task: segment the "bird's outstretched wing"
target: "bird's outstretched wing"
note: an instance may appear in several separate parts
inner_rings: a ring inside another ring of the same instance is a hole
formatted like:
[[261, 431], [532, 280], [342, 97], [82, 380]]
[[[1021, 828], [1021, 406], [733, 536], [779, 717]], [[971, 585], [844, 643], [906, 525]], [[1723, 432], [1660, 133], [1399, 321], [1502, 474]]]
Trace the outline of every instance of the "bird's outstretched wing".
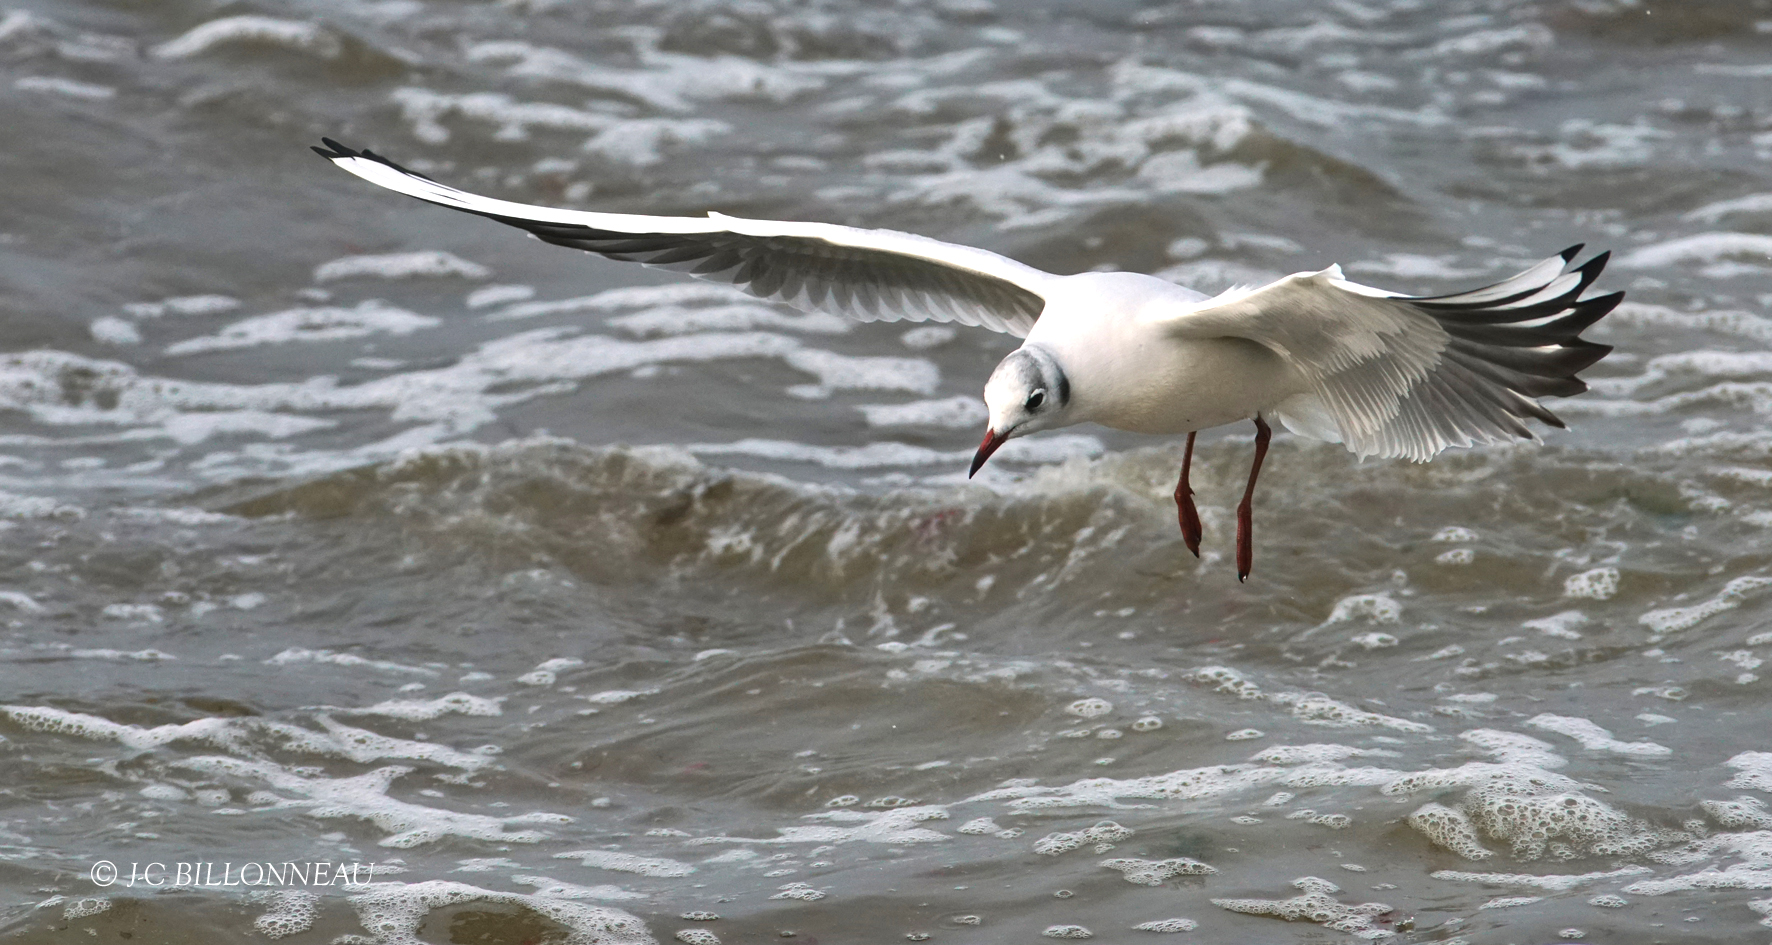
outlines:
[[1253, 340], [1280, 355], [1304, 378], [1313, 393], [1279, 409], [1287, 426], [1339, 439], [1357, 454], [1426, 460], [1445, 448], [1535, 436], [1523, 421], [1530, 416], [1558, 428], [1565, 425], [1536, 398], [1574, 395], [1587, 389], [1576, 375], [1613, 350], [1578, 337], [1620, 302], [1623, 292], [1582, 299], [1610, 256], [1604, 252], [1576, 266], [1579, 244], [1501, 283], [1445, 297], [1407, 297], [1346, 281], [1338, 268], [1288, 276], [1264, 287], [1231, 291], [1163, 319], [1176, 337], [1235, 337]]
[[604, 213], [538, 207], [475, 195], [444, 185], [366, 150], [358, 151], [324, 138], [325, 147], [313, 149], [344, 170], [380, 186], [436, 204], [487, 217], [529, 231], [544, 241], [650, 266], [683, 271], [702, 279], [733, 284], [758, 297], [785, 302], [801, 309], [828, 311], [868, 321], [950, 321], [1025, 337], [1046, 304], [1041, 290], [1056, 277], [991, 252], [895, 231], [862, 229], [823, 223], [761, 221], [711, 214], [703, 218]]

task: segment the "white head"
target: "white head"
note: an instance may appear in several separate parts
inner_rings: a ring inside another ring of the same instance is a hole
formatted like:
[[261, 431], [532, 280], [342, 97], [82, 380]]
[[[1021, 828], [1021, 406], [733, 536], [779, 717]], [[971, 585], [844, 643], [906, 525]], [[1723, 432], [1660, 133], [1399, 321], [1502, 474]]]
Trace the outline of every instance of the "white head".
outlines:
[[1050, 352], [1038, 345], [1025, 345], [1006, 357], [993, 372], [984, 388], [984, 397], [989, 413], [989, 428], [973, 462], [969, 476], [975, 474], [994, 451], [1009, 439], [1041, 430], [1066, 425], [1071, 422], [1065, 416], [1070, 405], [1070, 384], [1064, 372]]

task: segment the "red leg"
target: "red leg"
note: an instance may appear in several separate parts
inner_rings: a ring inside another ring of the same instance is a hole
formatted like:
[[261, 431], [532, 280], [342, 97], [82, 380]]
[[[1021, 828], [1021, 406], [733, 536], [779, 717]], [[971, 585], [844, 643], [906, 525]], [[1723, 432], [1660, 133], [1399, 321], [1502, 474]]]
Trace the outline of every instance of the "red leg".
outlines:
[[1237, 565], [1239, 582], [1245, 581], [1252, 569], [1253, 542], [1252, 537], [1252, 497], [1271, 437], [1271, 429], [1258, 414], [1254, 419], [1257, 429], [1255, 441], [1255, 453], [1245, 493], [1237, 509]]
[[1200, 543], [1202, 535], [1202, 529], [1189, 480], [1191, 465], [1195, 443], [1196, 433], [1189, 432], [1180, 477], [1174, 496], [1178, 509], [1180, 527], [1186, 547], [1198, 557], [1200, 553]]

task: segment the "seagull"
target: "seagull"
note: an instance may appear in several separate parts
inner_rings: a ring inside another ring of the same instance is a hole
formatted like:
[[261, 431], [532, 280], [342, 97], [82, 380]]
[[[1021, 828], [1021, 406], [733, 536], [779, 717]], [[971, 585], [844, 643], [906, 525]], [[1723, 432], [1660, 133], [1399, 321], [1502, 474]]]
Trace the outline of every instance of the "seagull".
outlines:
[[326, 139], [314, 150], [343, 170], [384, 188], [526, 230], [543, 241], [736, 286], [759, 298], [870, 321], [937, 321], [980, 327], [1023, 338], [1023, 345], [1000, 361], [984, 387], [989, 426], [970, 466], [969, 478], [1010, 438], [1084, 422], [1145, 434], [1187, 435], [1175, 499], [1183, 542], [1198, 557], [1203, 532], [1189, 480], [1196, 435], [1201, 430], [1253, 420], [1255, 453], [1236, 517], [1236, 565], [1239, 582], [1253, 570], [1253, 495], [1272, 434], [1270, 417], [1297, 435], [1343, 444], [1356, 455], [1426, 461], [1447, 448], [1538, 438], [1526, 420], [1565, 427], [1538, 399], [1586, 391], [1577, 375], [1613, 350], [1579, 335], [1615, 308], [1623, 292], [1584, 297], [1610, 256], [1602, 252], [1578, 264], [1579, 244], [1493, 285], [1449, 295], [1419, 298], [1351, 282], [1337, 266], [1285, 276], [1265, 286], [1235, 288], [1212, 297], [1153, 276], [1127, 272], [1047, 273], [995, 253], [903, 232], [811, 222], [753, 220], [710, 212], [704, 217], [655, 216], [545, 208], [466, 193], [376, 155]]

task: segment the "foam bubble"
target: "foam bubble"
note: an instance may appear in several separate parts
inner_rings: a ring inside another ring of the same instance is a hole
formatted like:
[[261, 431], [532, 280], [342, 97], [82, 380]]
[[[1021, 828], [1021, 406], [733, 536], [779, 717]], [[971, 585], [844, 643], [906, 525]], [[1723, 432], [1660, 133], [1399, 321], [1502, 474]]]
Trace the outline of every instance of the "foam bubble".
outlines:
[[1611, 598], [1618, 590], [1621, 575], [1616, 567], [1602, 567], [1575, 574], [1564, 581], [1564, 596], [1568, 597], [1604, 600]]
[[1068, 714], [1087, 719], [1094, 718], [1110, 714], [1113, 710], [1113, 705], [1106, 700], [1094, 697], [1074, 701], [1067, 706], [1065, 710]]
[[1478, 906], [1479, 909], [1487, 910], [1491, 909], [1510, 908], [1528, 905], [1542, 901], [1544, 897], [1530, 896], [1520, 896], [1516, 897], [1499, 897], [1489, 900]]
[[1127, 881], [1138, 885], [1159, 886], [1166, 880], [1179, 875], [1205, 875], [1218, 872], [1214, 867], [1191, 858], [1178, 857], [1159, 861], [1130, 858], [1120, 858], [1104, 860], [1097, 865], [1120, 872]]
[[1347, 906], [1332, 897], [1341, 890], [1334, 883], [1315, 877], [1307, 876], [1294, 881], [1291, 885], [1303, 891], [1300, 895], [1284, 900], [1239, 899], [1217, 898], [1210, 900], [1214, 905], [1230, 911], [1253, 915], [1269, 915], [1289, 921], [1308, 920], [1333, 930], [1358, 934], [1376, 931], [1373, 924], [1375, 917], [1394, 911], [1389, 905], [1374, 902]]
[[1041, 932], [1043, 937], [1062, 939], [1085, 939], [1093, 937], [1093, 933], [1088, 929], [1080, 925], [1051, 925]]
[[705, 929], [690, 928], [677, 931], [674, 935], [675, 939], [688, 945], [720, 945], [721, 939], [714, 933]]
[[1318, 693], [1277, 693], [1268, 696], [1269, 701], [1290, 707], [1292, 715], [1304, 723], [1338, 727], [1377, 726], [1410, 733], [1430, 733], [1434, 728], [1425, 724], [1359, 709]]
[[1402, 611], [1401, 605], [1386, 593], [1381, 593], [1353, 595], [1339, 600], [1322, 626], [1326, 626], [1364, 618], [1376, 623], [1391, 624], [1399, 622]]
[[1191, 931], [1198, 927], [1198, 923], [1191, 919], [1176, 917], [1141, 923], [1132, 927], [1133, 930], [1160, 933], [1175, 933]]
[[0, 705], [0, 713], [27, 731], [64, 735], [100, 741], [114, 741], [133, 749], [148, 749], [178, 741], [192, 741], [224, 747], [236, 745], [244, 734], [228, 718], [206, 718], [180, 724], [168, 724], [147, 728], [116, 723], [98, 716], [39, 706]]
[[272, 939], [281, 938], [307, 931], [317, 918], [319, 897], [314, 893], [304, 890], [286, 890], [269, 893], [271, 908], [254, 920], [254, 929]]
[[1622, 908], [1630, 904], [1627, 900], [1617, 895], [1607, 894], [1603, 894], [1590, 897], [1588, 904], [1603, 908]]
[[772, 900], [780, 900], [815, 901], [825, 898], [826, 893], [805, 883], [790, 883], [778, 887], [780, 891], [768, 897]]
[[1747, 751], [1739, 753], [1723, 763], [1739, 772], [1726, 785], [1733, 788], [1747, 788], [1772, 793], [1772, 752]]
[[113, 903], [108, 897], [96, 896], [69, 900], [63, 910], [63, 918], [69, 920], [95, 915], [111, 910]]

